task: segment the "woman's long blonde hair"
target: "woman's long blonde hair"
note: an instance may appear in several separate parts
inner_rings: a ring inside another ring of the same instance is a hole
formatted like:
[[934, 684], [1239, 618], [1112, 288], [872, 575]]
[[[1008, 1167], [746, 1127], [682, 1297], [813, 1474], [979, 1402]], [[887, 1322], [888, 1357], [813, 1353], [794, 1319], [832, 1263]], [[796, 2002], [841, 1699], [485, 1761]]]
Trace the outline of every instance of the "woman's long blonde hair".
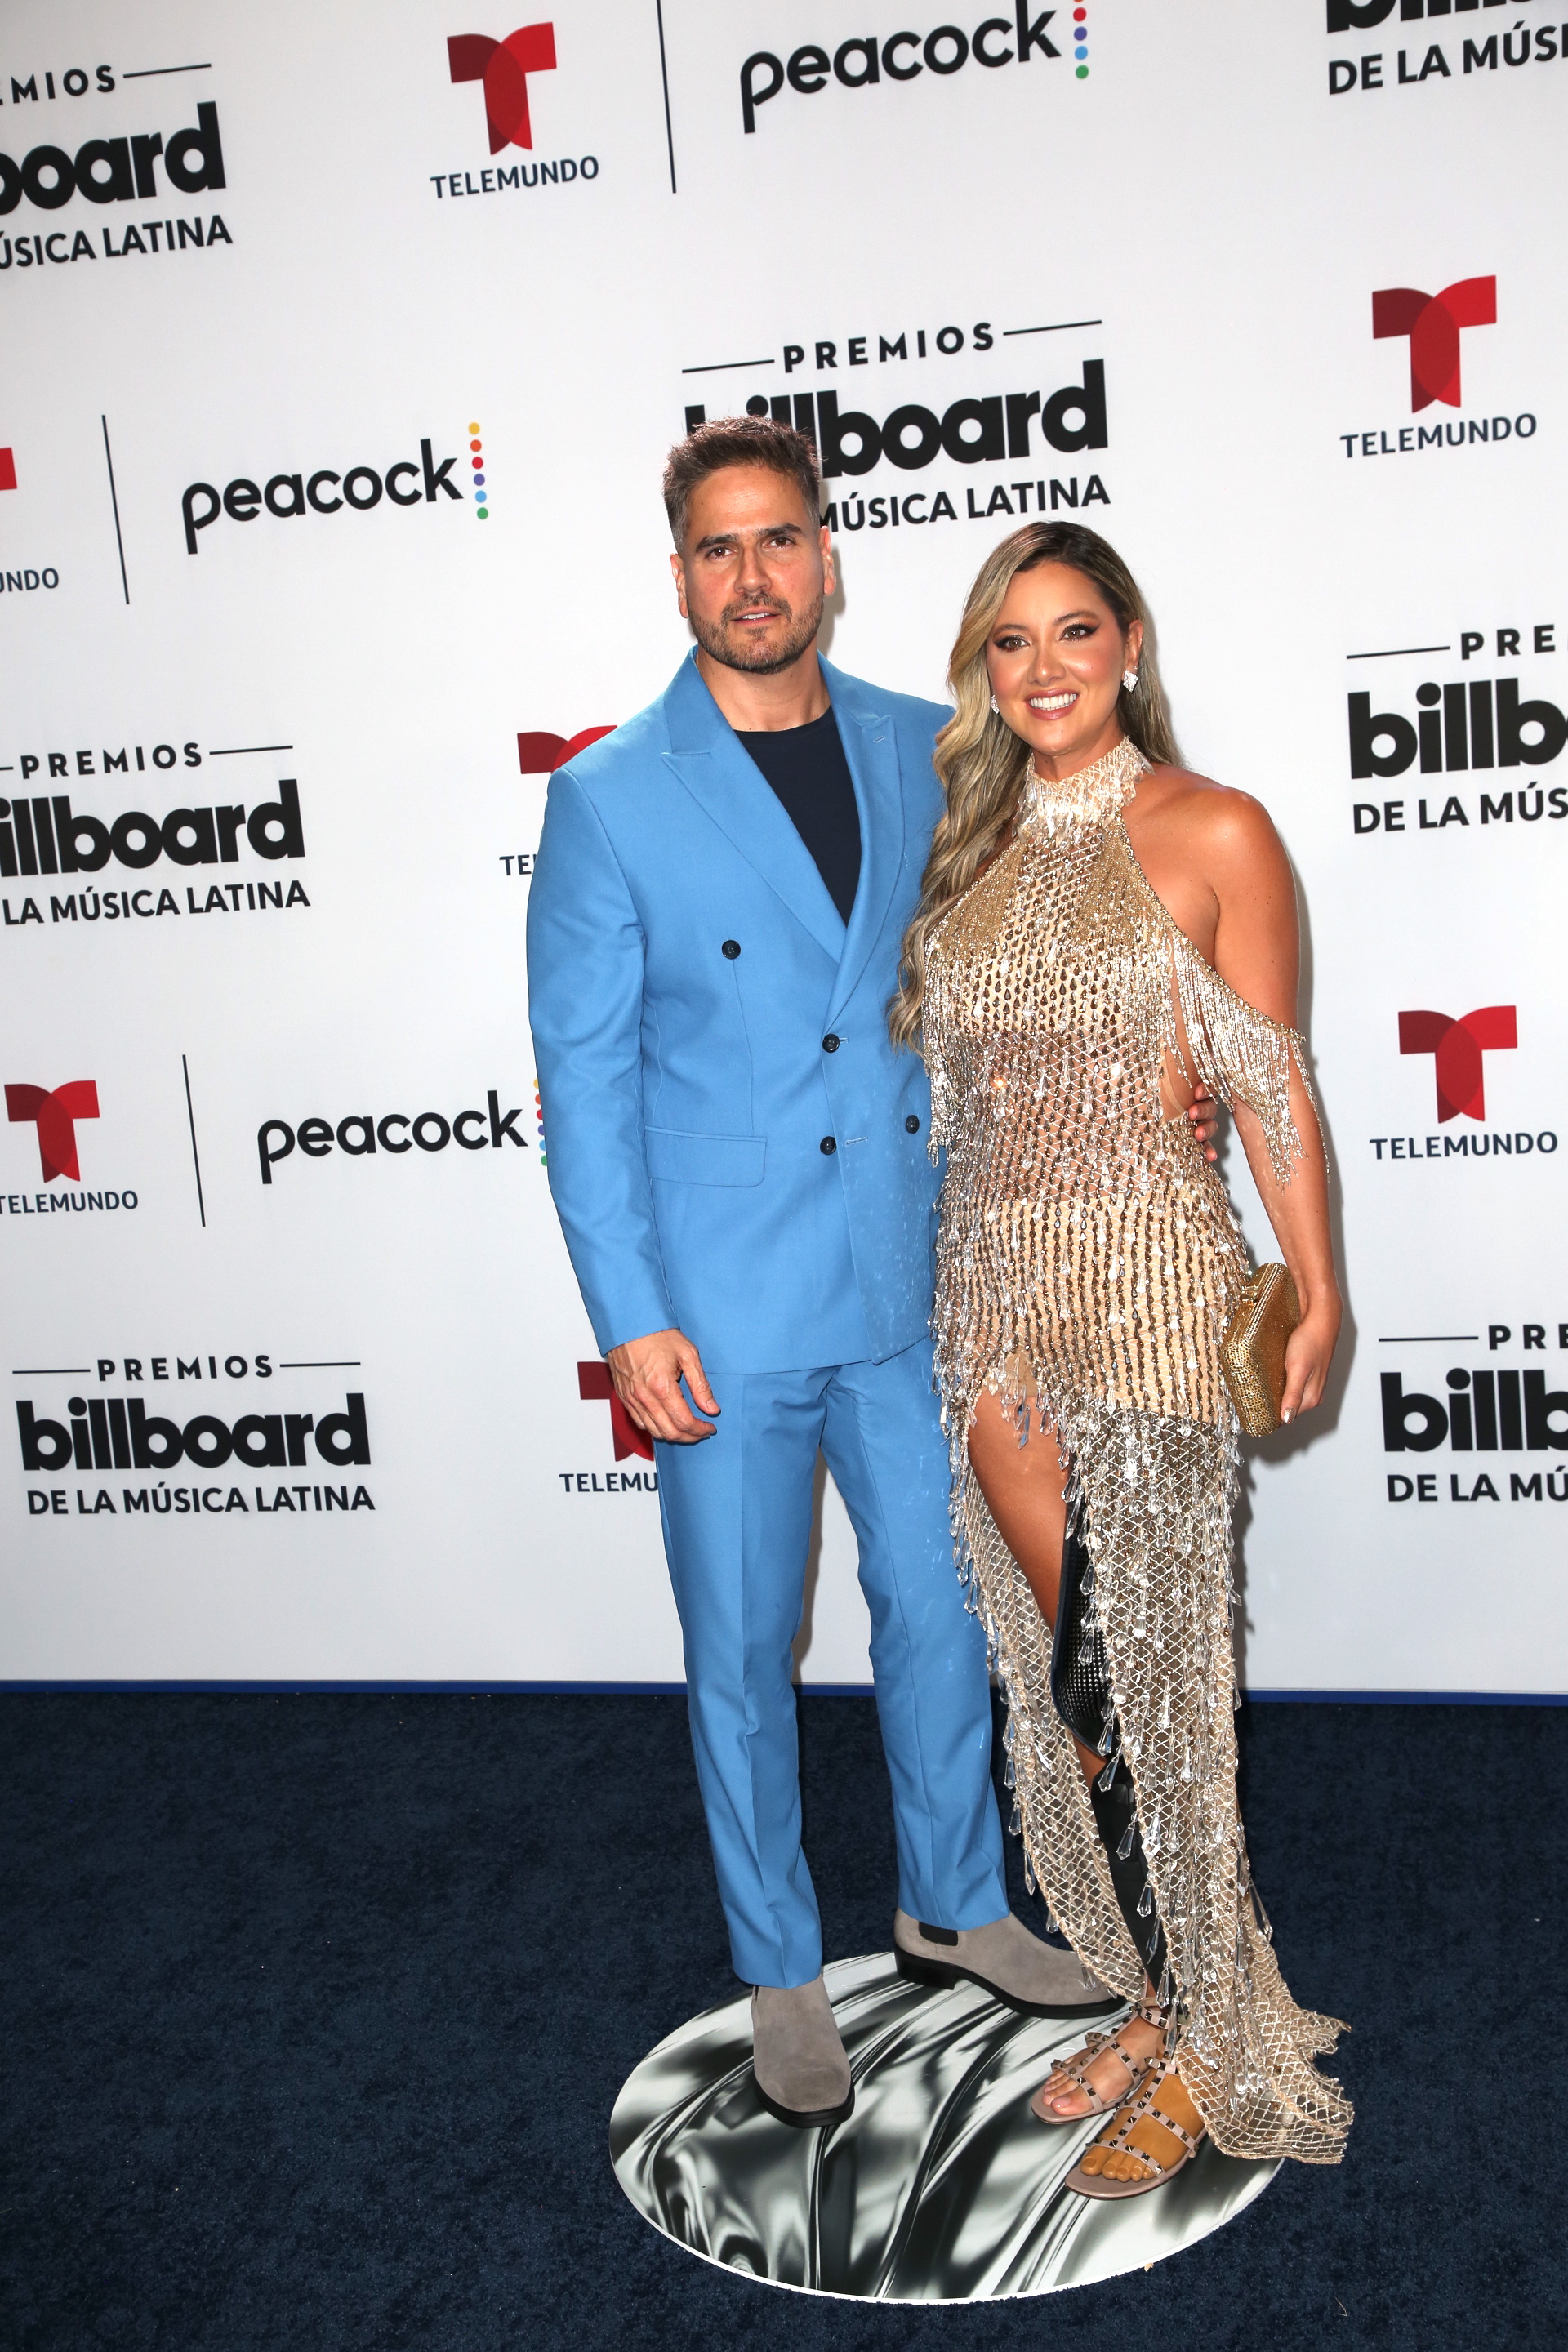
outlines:
[[935, 740], [934, 764], [946, 795], [946, 808], [935, 829], [919, 906], [905, 933], [898, 991], [889, 1008], [889, 1031], [896, 1045], [918, 1046], [924, 990], [926, 950], [933, 929], [1002, 841], [1013, 820], [1029, 749], [990, 708], [991, 690], [986, 655], [990, 635], [1015, 576], [1047, 562], [1066, 563], [1093, 582], [1108, 601], [1124, 635], [1134, 621], [1145, 625], [1135, 688], [1119, 691], [1116, 715], [1123, 732], [1153, 764], [1180, 762], [1139, 588], [1123, 562], [1104, 539], [1079, 523], [1034, 523], [1004, 540], [987, 558], [971, 588], [950, 662], [949, 681], [957, 709]]

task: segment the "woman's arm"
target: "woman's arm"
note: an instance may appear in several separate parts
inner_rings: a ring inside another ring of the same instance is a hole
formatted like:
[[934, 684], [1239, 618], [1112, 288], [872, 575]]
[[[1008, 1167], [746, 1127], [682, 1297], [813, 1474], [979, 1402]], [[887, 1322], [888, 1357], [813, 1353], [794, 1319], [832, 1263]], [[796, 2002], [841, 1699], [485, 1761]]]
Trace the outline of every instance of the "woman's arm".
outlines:
[[[1286, 1026], [1296, 1026], [1300, 939], [1294, 877], [1277, 834], [1264, 808], [1246, 794], [1228, 792], [1194, 794], [1193, 814], [1206, 875], [1218, 906], [1212, 961], [1222, 978], [1245, 1001]], [[1314, 1106], [1292, 1055], [1289, 1066], [1290, 1109], [1302, 1150], [1285, 1185], [1275, 1176], [1260, 1120], [1244, 1103], [1236, 1105], [1235, 1119], [1258, 1192], [1299, 1294], [1303, 1318], [1287, 1347], [1283, 1421], [1320, 1402], [1343, 1314], [1330, 1234], [1324, 1144]]]

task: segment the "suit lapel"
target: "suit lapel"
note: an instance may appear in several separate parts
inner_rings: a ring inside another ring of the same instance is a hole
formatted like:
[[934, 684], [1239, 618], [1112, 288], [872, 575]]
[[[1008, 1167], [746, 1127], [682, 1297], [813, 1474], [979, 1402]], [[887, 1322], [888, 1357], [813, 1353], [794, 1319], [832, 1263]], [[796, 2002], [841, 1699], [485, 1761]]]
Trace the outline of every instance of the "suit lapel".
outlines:
[[845, 952], [846, 929], [814, 860], [784, 809], [719, 710], [695, 666], [694, 657], [689, 657], [666, 693], [665, 707], [671, 745], [664, 762], [836, 964]]
[[824, 668], [857, 798], [861, 836], [860, 878], [831, 1000], [830, 1018], [847, 1003], [863, 974], [883, 929], [902, 860], [904, 845], [904, 806], [893, 718], [861, 685], [825, 663]]

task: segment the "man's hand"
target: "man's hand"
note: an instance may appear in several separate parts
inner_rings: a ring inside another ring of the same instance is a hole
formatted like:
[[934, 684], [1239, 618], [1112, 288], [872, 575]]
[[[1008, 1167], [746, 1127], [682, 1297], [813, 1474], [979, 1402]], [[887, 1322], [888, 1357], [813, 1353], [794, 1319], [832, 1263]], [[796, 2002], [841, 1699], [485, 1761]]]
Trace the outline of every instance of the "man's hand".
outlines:
[[709, 1386], [695, 1346], [679, 1329], [666, 1328], [611, 1349], [607, 1360], [616, 1391], [635, 1424], [652, 1439], [690, 1444], [714, 1434], [714, 1424], [699, 1419], [689, 1408], [681, 1389], [682, 1376], [701, 1411], [717, 1414], [721, 1411]]

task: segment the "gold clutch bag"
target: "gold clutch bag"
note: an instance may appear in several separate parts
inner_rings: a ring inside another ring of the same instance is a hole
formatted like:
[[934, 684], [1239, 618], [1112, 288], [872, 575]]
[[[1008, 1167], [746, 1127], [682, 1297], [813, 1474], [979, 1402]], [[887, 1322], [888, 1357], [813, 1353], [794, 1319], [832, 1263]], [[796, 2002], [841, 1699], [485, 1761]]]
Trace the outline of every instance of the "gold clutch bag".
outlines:
[[1220, 1365], [1242, 1428], [1249, 1436], [1267, 1436], [1279, 1428], [1285, 1382], [1285, 1353], [1288, 1341], [1302, 1318], [1295, 1284], [1286, 1265], [1276, 1262], [1260, 1265], [1247, 1285], [1220, 1344]]

